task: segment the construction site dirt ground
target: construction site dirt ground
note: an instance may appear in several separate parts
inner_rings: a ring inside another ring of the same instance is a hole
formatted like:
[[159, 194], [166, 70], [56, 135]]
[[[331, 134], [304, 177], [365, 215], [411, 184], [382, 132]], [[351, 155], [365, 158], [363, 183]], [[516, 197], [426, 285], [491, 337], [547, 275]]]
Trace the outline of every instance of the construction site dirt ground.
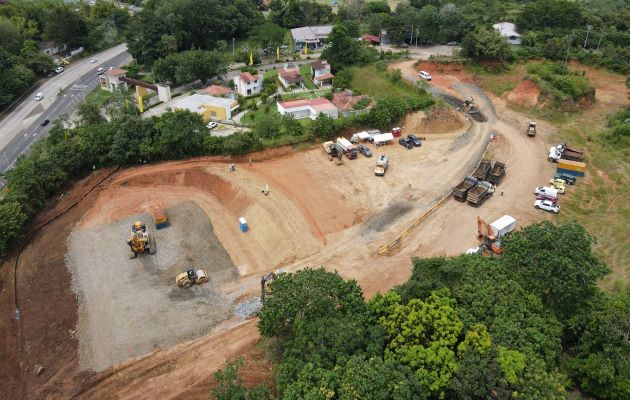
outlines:
[[[212, 268], [213, 254], [194, 254], [199, 247], [186, 248], [187, 241], [172, 239], [172, 258], [167, 262], [160, 257], [166, 237], [158, 237], [158, 254], [128, 263], [124, 241], [132, 219], [156, 205], [172, 210], [189, 207], [183, 214], [174, 213], [174, 224], [187, 213], [197, 220], [180, 233], [197, 246], [207, 246], [210, 231], [231, 260], [219, 265], [209, 284], [194, 289], [206, 293], [229, 311], [236, 304], [260, 293], [260, 275], [279, 268], [289, 271], [321, 266], [358, 281], [367, 297], [406, 281], [411, 271], [411, 258], [459, 254], [476, 245], [476, 216], [491, 221], [509, 213], [522, 225], [554, 216], [533, 209], [533, 188], [545, 184], [553, 174], [553, 165], [546, 160], [549, 136], [555, 132], [552, 126], [539, 122], [537, 138], [526, 137], [527, 117], [508, 109], [502, 99], [489, 100], [481, 90], [455, 75], [441, 80], [434, 77], [433, 85], [460, 98], [473, 96], [488, 122], [465, 124], [452, 134], [428, 136], [422, 147], [408, 150], [397, 144], [377, 148], [370, 146], [375, 154], [386, 152], [391, 161], [385, 178], [373, 176], [375, 157], [346, 160], [340, 167], [326, 158], [320, 144], [303, 151], [279, 150], [250, 155], [254, 162], [250, 167], [245, 159], [205, 158], [132, 168], [115, 173], [75, 207], [41, 231], [23, 253], [17, 269], [18, 302], [23, 315], [18, 324], [13, 319], [12, 259], [3, 265], [1, 301], [3, 316], [0, 334], [6, 338], [7, 363], [2, 366], [3, 385], [14, 398], [205, 398], [213, 374], [227, 360], [250, 351], [259, 339], [255, 319], [243, 320], [224, 311], [177, 334], [167, 322], [187, 309], [194, 316], [199, 303], [174, 301], [167, 296], [175, 290], [174, 274], [188, 262]], [[402, 240], [401, 248], [389, 256], [378, 255], [378, 247], [392, 240], [442, 198], [475, 167], [488, 145], [489, 157], [507, 163], [507, 174], [495, 195], [477, 208], [449, 199]], [[150, 313], [165, 313], [155, 322], [151, 317], [128, 320], [123, 298], [146, 296], [160, 301], [137, 306]], [[90, 365], [97, 373], [85, 371], [82, 347], [116, 352], [116, 356]], [[90, 188], [97, 179], [92, 175], [68, 190], [68, 195], [49, 215], [53, 215]], [[104, 275], [93, 272], [104, 266], [86, 267], [89, 257], [105, 256], [117, 265]], [[103, 339], [94, 330], [106, 326], [136, 350], [129, 352], [115, 340]], [[412, 61], [395, 64], [407, 79], [417, 80], [417, 69]], [[251, 229], [246, 234], [239, 230], [238, 217], [246, 218]], [[163, 349], [202, 331], [207, 335]], [[168, 230], [185, 229], [173, 226], [163, 231], [165, 236], [177, 234]], [[236, 161], [236, 171], [230, 172], [227, 163]], [[267, 197], [261, 191], [267, 184], [271, 190]], [[46, 368], [38, 376], [36, 365]]]

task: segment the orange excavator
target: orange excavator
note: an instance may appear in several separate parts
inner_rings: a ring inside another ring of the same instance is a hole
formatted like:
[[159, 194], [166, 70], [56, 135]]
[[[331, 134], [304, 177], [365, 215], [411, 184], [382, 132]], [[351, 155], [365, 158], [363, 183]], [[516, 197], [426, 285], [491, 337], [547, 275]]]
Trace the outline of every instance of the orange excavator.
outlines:
[[477, 238], [480, 242], [479, 253], [486, 256], [490, 255], [490, 252], [497, 255], [501, 255], [503, 251], [501, 245], [492, 228], [491, 225], [486, 222], [478, 216], [477, 219]]

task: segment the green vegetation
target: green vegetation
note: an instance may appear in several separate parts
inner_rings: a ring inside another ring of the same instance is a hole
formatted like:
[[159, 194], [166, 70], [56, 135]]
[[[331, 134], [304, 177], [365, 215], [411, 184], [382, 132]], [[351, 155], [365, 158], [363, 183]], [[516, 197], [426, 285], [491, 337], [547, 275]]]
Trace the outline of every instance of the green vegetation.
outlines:
[[300, 73], [304, 80], [305, 87], [309, 90], [314, 90], [318, 88], [315, 85], [312, 80], [311, 70], [310, 65], [306, 64], [299, 67], [299, 69]]
[[587, 100], [588, 104], [594, 102], [595, 94], [595, 88], [589, 84], [588, 80], [581, 72], [567, 70], [563, 64], [557, 63], [543, 63], [539, 64], [528, 64], [527, 69], [528, 74], [527, 78], [535, 82], [541, 90], [541, 93], [550, 97], [556, 106], [567, 102], [574, 103], [583, 100]]
[[209, 79], [225, 74], [227, 71], [226, 64], [227, 60], [222, 52], [218, 51], [190, 50], [185, 52], [174, 53], [167, 56], [156, 61], [154, 65], [154, 73], [157, 81], [161, 82], [186, 83], [196, 80], [200, 80], [204, 82]]
[[107, 104], [109, 100], [112, 96], [112, 93], [106, 90], [104, 90], [98, 87], [87, 95], [85, 101], [87, 103], [95, 105], [98, 109], [103, 108]]
[[[260, 314], [259, 330], [262, 336], [271, 339], [276, 350], [274, 360], [274, 379], [278, 398], [287, 399], [532, 399], [566, 399], [574, 388], [600, 399], [626, 399], [630, 394], [630, 345], [628, 341], [630, 292], [609, 295], [599, 290], [595, 283], [608, 271], [592, 252], [592, 238], [576, 223], [559, 225], [543, 222], [506, 236], [504, 240], [504, 257], [499, 259], [470, 256], [448, 258], [414, 259], [412, 275], [406, 283], [365, 303], [357, 282], [343, 279], [338, 273], [309, 268], [290, 274], [281, 274], [269, 284], [270, 294], [266, 296]], [[233, 371], [233, 365], [228, 363], [227, 372]]]
[[350, 87], [358, 94], [365, 94], [377, 99], [388, 96], [405, 97], [420, 94], [425, 92], [402, 78], [393, 71], [388, 71], [377, 65], [363, 67], [353, 67], [349, 69], [351, 77]]

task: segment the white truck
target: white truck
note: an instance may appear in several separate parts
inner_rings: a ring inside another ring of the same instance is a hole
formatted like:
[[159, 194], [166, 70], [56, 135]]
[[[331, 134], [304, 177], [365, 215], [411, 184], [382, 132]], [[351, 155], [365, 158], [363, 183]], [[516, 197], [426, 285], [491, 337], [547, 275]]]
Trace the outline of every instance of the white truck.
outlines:
[[353, 134], [350, 141], [353, 143], [365, 142], [366, 141], [371, 141], [372, 137], [369, 133], [365, 131], [363, 131]]
[[490, 224], [493, 231], [494, 235], [497, 239], [514, 230], [516, 226], [516, 219], [508, 215], [505, 215]]
[[355, 159], [357, 156], [358, 152], [356, 146], [355, 146], [348, 140], [342, 137], [338, 137], [337, 140], [337, 145], [340, 146], [346, 156], [350, 159]]
[[376, 163], [375, 174], [377, 176], [384, 176], [386, 171], [388, 167], [388, 157], [383, 153], [378, 156]]
[[394, 138], [392, 133], [384, 133], [372, 136], [374, 144], [378, 146], [386, 144], [393, 142]]

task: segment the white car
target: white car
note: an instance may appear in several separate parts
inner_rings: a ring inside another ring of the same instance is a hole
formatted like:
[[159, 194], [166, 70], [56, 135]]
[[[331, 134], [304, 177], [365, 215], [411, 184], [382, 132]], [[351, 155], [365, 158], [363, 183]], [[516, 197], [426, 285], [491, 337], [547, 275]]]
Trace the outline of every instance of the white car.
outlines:
[[93, 56], [90, 60], [90, 63], [96, 63], [97, 61], [98, 60], [94, 57]]
[[102, 75], [104, 72], [104, 68], [102, 67], [100, 67], [97, 69], [97, 73], [100, 75]]
[[560, 206], [556, 204], [549, 200], [537, 200], [533, 203], [536, 209], [541, 209], [546, 211], [555, 213], [559, 213], [560, 209]]
[[60, 66], [56, 68], [55, 71], [58, 74], [64, 71], [64, 68]]
[[217, 127], [219, 125], [216, 122], [212, 121], [207, 124], [207, 127], [212, 130], [213, 129]]
[[36, 102], [37, 101], [41, 101], [44, 97], [44, 96], [42, 92], [38, 92], [35, 97]]
[[424, 71], [420, 71], [419, 73], [419, 77], [425, 80], [430, 81], [432, 80], [432, 78], [430, 74], [428, 72]]
[[557, 198], [558, 196], [558, 190], [554, 188], [550, 187], [537, 187], [534, 192], [537, 195], [541, 195], [548, 196], [553, 198]]

